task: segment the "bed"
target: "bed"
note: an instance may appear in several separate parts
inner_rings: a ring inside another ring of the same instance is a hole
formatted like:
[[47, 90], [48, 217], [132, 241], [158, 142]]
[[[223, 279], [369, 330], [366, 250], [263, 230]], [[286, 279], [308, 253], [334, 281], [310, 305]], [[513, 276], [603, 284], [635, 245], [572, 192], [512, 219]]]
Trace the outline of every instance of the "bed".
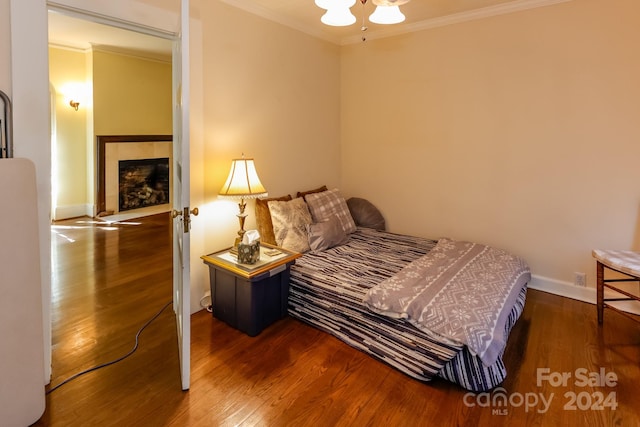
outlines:
[[[503, 308], [504, 318], [499, 327], [505, 342], [496, 348], [490, 363], [463, 341], [421, 326], [417, 320], [403, 315], [391, 315], [385, 310], [376, 310], [368, 300], [376, 291], [387, 296], [391, 293], [381, 289], [390, 284], [395, 288], [397, 278], [405, 271], [405, 276], [413, 277], [409, 268], [437, 253], [443, 242], [424, 238], [393, 233], [384, 230], [384, 220], [374, 207], [361, 199], [349, 199], [364, 203], [365, 209], [355, 209], [343, 199], [338, 190], [328, 190], [321, 188], [297, 198], [280, 198], [263, 201], [255, 206], [261, 235], [269, 234], [264, 228], [273, 225], [275, 243], [304, 253], [291, 268], [288, 312], [292, 317], [327, 332], [349, 345], [379, 360], [420, 381], [429, 381], [436, 377], [441, 377], [471, 391], [480, 392], [494, 388], [503, 382], [507, 374], [502, 356], [508, 335], [524, 308], [527, 289], [526, 284], [530, 277], [526, 265], [511, 293], [512, 297]], [[339, 219], [339, 215], [354, 222], [345, 226]], [[266, 206], [270, 217], [257, 213]], [[281, 208], [296, 205], [283, 216]], [[318, 199], [325, 212], [318, 212]], [[325, 231], [331, 227], [337, 237]], [[325, 230], [322, 234], [315, 227], [319, 226]], [[298, 234], [297, 240], [292, 238], [291, 233]], [[309, 217], [303, 212], [306, 207], [309, 211]], [[493, 311], [488, 317], [498, 317]], [[283, 238], [283, 226], [287, 229]]]

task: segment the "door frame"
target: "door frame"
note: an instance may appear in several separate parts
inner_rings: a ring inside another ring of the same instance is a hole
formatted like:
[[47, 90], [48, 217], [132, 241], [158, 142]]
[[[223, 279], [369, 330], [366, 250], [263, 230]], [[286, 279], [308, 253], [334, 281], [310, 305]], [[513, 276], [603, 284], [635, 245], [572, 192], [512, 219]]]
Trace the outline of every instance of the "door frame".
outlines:
[[[172, 97], [173, 125], [174, 178], [175, 176], [176, 152], [189, 153], [189, 136], [188, 73], [189, 51], [181, 45], [188, 42], [188, 14], [186, 18], [187, 29], [182, 29], [185, 24], [184, 18], [180, 17], [180, 33], [174, 33], [156, 29], [131, 22], [65, 6], [49, 4], [48, 11], [53, 11], [65, 14], [72, 17], [165, 39], [171, 41], [173, 46], [172, 53], [172, 94], [178, 92], [182, 97]], [[189, 308], [190, 292], [189, 268], [190, 264], [189, 235], [183, 237], [185, 246], [177, 252], [176, 245], [179, 238], [174, 226], [173, 237], [174, 254], [173, 269], [178, 273], [173, 275], [173, 288], [174, 310], [176, 317], [182, 390], [188, 390], [190, 381], [190, 312]], [[176, 186], [182, 184], [174, 180], [174, 191], [172, 197], [176, 199], [171, 201], [172, 205], [186, 201], [186, 207], [189, 203], [189, 157], [183, 159], [178, 168], [180, 175], [186, 175], [185, 188], [178, 192]], [[181, 0], [181, 15], [189, 10], [189, 0]], [[94, 211], [99, 210], [96, 197], [94, 197]], [[186, 63], [186, 74], [182, 73]], [[94, 153], [93, 157], [95, 162], [95, 155], [105, 153]], [[175, 48], [180, 45], [182, 49]], [[94, 172], [94, 184], [96, 177]]]
[[[14, 140], [22, 141], [14, 149], [15, 156], [32, 160], [37, 170], [38, 204], [39, 254], [34, 255], [34, 260], [39, 260], [42, 294], [43, 331], [44, 339], [44, 383], [49, 385], [51, 378], [52, 346], [51, 324], [51, 238], [50, 234], [51, 196], [51, 164], [50, 129], [51, 125], [49, 83], [48, 72], [48, 11], [52, 8], [61, 8], [70, 13], [75, 13], [83, 19], [91, 18], [101, 23], [165, 38], [174, 41], [178, 35], [174, 32], [97, 12], [65, 5], [64, 3], [79, 4], [87, 8], [115, 10], [125, 13], [135, 13], [131, 3], [124, 3], [119, 9], [111, 3], [105, 4], [95, 1], [75, 2], [71, 0], [50, 1], [46, 0], [10, 0], [12, 90], [14, 121]], [[165, 24], [169, 22], [166, 15], [161, 15], [158, 21]], [[136, 4], [138, 14], [145, 5]]]

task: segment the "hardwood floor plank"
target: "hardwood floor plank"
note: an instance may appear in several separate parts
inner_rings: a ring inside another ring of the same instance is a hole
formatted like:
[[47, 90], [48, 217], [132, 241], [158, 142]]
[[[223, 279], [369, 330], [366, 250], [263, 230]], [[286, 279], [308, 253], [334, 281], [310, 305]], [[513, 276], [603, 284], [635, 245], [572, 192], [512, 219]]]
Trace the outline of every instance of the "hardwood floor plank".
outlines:
[[[501, 388], [505, 396], [514, 400], [505, 407], [490, 404], [499, 389], [485, 395], [488, 401], [440, 378], [428, 383], [416, 381], [327, 334], [291, 318], [282, 319], [252, 339], [202, 311], [192, 315], [191, 390], [181, 391], [174, 315], [170, 307], [142, 332], [138, 351], [120, 363], [87, 374], [48, 394], [45, 415], [34, 425], [43, 426], [385, 426], [416, 425], [469, 426], [640, 426], [637, 409], [640, 405], [640, 330], [633, 322], [611, 311], [605, 311], [605, 325], [598, 327], [595, 306], [530, 289], [525, 310], [510, 336], [504, 359], [509, 374]], [[54, 277], [52, 305], [53, 333], [53, 386], [81, 370], [123, 355], [133, 346], [136, 331], [171, 299], [171, 261], [169, 217], [161, 215], [138, 221], [140, 225], [114, 224], [92, 224], [87, 220], [58, 222], [53, 261]], [[593, 400], [597, 393], [615, 393], [616, 409], [565, 409], [572, 393]], [[578, 368], [592, 374], [603, 369], [618, 376], [615, 386], [576, 384]], [[570, 374], [565, 384], [553, 384], [548, 380], [539, 381], [540, 369], [548, 369], [549, 374]], [[535, 396], [552, 400], [546, 409], [540, 401], [527, 407], [520, 403]]]

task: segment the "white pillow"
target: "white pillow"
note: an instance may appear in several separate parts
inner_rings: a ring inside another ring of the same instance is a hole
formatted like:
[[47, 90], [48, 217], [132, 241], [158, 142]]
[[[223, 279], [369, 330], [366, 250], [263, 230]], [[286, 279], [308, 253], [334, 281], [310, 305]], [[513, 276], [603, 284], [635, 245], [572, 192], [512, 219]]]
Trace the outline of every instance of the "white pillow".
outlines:
[[305, 201], [301, 198], [297, 198], [289, 201], [268, 201], [268, 205], [273, 225], [274, 234], [277, 245], [286, 249], [297, 252], [305, 252], [309, 250], [309, 244], [307, 234], [307, 225], [313, 222]]

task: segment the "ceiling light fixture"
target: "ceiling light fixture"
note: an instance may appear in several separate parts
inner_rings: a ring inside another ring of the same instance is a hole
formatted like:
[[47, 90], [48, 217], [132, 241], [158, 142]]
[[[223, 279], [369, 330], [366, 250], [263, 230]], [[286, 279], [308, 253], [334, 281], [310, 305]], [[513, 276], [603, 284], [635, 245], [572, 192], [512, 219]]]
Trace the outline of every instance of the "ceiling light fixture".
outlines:
[[319, 7], [326, 10], [326, 12], [321, 18], [321, 22], [327, 25], [334, 26], [348, 26], [356, 22], [356, 17], [351, 13], [350, 8], [355, 4], [356, 0], [315, 0], [315, 4]]
[[405, 21], [405, 15], [400, 11], [399, 6], [408, 2], [410, 0], [372, 0], [373, 4], [376, 5], [376, 9], [372, 15], [370, 15], [369, 20], [374, 23], [387, 25], [400, 23]]
[[339, 1], [333, 0], [315, 0], [315, 5], [323, 9], [327, 10], [333, 7], [337, 4], [344, 3], [346, 2], [343, 0], [337, 0]]
[[[356, 17], [351, 13], [350, 9], [356, 2], [356, 0], [315, 0], [315, 5], [327, 11], [320, 19], [324, 24], [332, 26], [346, 26], [351, 25], [356, 22]], [[370, 21], [377, 24], [394, 24], [403, 22], [406, 16], [400, 11], [399, 6], [407, 3], [410, 0], [371, 0], [376, 7], [375, 11], [368, 17]], [[363, 7], [363, 12], [367, 0], [359, 0]], [[366, 27], [363, 23], [362, 30], [366, 32]]]

